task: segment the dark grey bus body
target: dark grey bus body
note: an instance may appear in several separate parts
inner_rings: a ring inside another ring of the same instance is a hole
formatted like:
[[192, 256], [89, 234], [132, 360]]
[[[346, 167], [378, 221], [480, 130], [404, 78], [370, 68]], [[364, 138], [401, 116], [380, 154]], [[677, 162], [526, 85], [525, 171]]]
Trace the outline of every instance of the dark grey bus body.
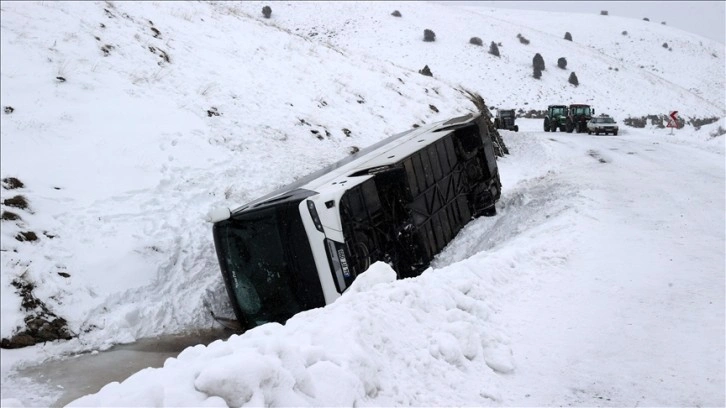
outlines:
[[214, 240], [223, 278], [237, 318], [243, 328], [248, 329], [267, 322], [284, 322], [297, 312], [330, 304], [349, 287], [355, 278], [376, 261], [388, 262], [401, 278], [417, 276], [427, 268], [432, 260], [472, 218], [482, 215], [494, 215], [501, 188], [495, 156], [485, 117], [470, 114], [395, 135], [309, 176], [228, 213], [225, 218], [216, 220], [213, 227]]

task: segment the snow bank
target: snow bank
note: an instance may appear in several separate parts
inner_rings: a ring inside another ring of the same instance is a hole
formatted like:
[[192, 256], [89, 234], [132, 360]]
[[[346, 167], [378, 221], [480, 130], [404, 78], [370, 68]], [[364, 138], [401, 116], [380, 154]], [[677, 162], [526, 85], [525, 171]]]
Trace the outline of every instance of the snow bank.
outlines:
[[[320, 406], [443, 405], [457, 402], [477, 405], [491, 402], [497, 393], [497, 373], [510, 372], [513, 368], [511, 353], [496, 330], [488, 324], [489, 308], [485, 302], [489, 277], [464, 268], [448, 271], [429, 272], [419, 279], [395, 281], [395, 273], [387, 265], [379, 263], [372, 266], [346, 295], [328, 307], [299, 314], [283, 325], [267, 324], [230, 339], [187, 349], [176, 358], [167, 360], [163, 368], [141, 371], [122, 383], [109, 384], [96, 394], [75, 401], [69, 406], [128, 406], [149, 405], [160, 406]], [[480, 395], [461, 395], [458, 387], [477, 388]], [[434, 385], [442, 392], [433, 401], [428, 390]]]

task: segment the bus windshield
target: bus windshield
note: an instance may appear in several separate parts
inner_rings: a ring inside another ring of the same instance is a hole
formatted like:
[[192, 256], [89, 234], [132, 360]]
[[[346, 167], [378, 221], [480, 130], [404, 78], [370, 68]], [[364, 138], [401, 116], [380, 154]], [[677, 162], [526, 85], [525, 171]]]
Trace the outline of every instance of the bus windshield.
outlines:
[[300, 199], [294, 202], [280, 203], [263, 209], [241, 214], [218, 224], [215, 228], [215, 237], [222, 269], [228, 284], [231, 300], [236, 303], [238, 318], [243, 317], [248, 328], [269, 322], [284, 322], [293, 315], [303, 310], [324, 305], [316, 270], [309, 243], [298, 209]]

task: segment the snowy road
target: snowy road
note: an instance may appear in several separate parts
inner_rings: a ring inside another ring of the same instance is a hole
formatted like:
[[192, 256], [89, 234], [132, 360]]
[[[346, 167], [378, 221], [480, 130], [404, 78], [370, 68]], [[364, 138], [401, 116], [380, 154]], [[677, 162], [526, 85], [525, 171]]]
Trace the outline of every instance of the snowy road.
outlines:
[[[515, 301], [503, 303], [498, 317], [512, 335], [512, 348], [518, 364], [517, 374], [508, 378], [506, 386], [523, 392], [510, 392], [512, 405], [698, 406], [723, 405], [724, 327], [724, 213], [712, 210], [724, 208], [724, 171], [723, 156], [691, 147], [639, 136], [600, 137], [572, 134], [547, 134], [543, 132], [527, 135], [546, 142], [558, 159], [565, 159], [557, 173], [545, 176], [541, 183], [556, 181], [576, 187], [570, 193], [587, 201], [566, 216], [574, 222], [551, 239], [576, 238], [565, 241], [574, 246], [558, 275], [538, 275], [539, 285], [520, 291]], [[715, 217], [703, 217], [704, 211]]]

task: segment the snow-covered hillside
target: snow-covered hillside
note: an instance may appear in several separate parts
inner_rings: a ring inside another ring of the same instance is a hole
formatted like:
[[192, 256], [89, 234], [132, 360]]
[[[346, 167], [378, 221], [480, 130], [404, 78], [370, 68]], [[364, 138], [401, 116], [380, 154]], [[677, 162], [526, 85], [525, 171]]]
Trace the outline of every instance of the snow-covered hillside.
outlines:
[[[273, 23], [294, 31], [373, 59], [382, 59], [415, 70], [429, 66], [435, 77], [453, 84], [466, 84], [481, 92], [491, 106], [522, 109], [545, 109], [548, 104], [590, 103], [601, 110], [621, 118], [631, 115], [663, 114], [677, 109], [683, 117], [723, 116], [725, 106], [724, 47], [719, 43], [670, 27], [635, 19], [611, 16], [496, 9], [478, 7], [456, 8], [434, 3], [388, 3], [384, 5], [367, 2], [325, 4], [325, 13], [315, 13], [321, 6], [316, 2], [279, 4]], [[545, 58], [546, 68], [540, 81], [532, 79], [532, 59], [537, 52]], [[423, 29], [432, 29], [436, 34], [436, 42], [423, 42]], [[240, 6], [252, 15], [261, 7], [261, 3], [246, 3]], [[579, 79], [580, 86], [575, 88], [566, 81], [573, 70]], [[499, 44], [500, 58], [488, 53], [491, 41]], [[559, 57], [567, 58], [566, 70], [558, 68], [556, 63]], [[484, 46], [469, 44], [470, 37], [480, 37]], [[401, 11], [402, 17], [396, 18], [389, 15], [393, 9]], [[527, 46], [519, 41], [518, 34], [530, 41]], [[564, 40], [565, 32], [571, 33], [573, 41]], [[666, 42], [670, 49], [662, 48]]]
[[[3, 298], [18, 298], [9, 281], [20, 275], [36, 285], [35, 295], [68, 321], [72, 333], [111, 331], [98, 338], [109, 343], [212, 324], [207, 305], [223, 293], [211, 242], [210, 227], [202, 218], [213, 205], [236, 206], [345, 156], [354, 146], [363, 147], [412, 125], [446, 118], [474, 108], [454, 87], [384, 61], [366, 62], [365, 58], [295, 35], [248, 15], [234, 3], [87, 3], [3, 3], [2, 106], [13, 106], [14, 113], [2, 116], [2, 177], [17, 177], [26, 186], [18, 190], [3, 190], [3, 199], [20, 193], [29, 200], [30, 210], [21, 212], [22, 223], [3, 222]], [[23, 321], [16, 300], [3, 315], [2, 336], [7, 338]], [[18, 232], [30, 230], [41, 236], [36, 243], [15, 241]], [[179, 296], [189, 300], [177, 305]], [[156, 325], [143, 324], [152, 318]]]
[[[360, 288], [328, 308], [304, 313], [284, 327], [264, 327], [211, 348], [188, 351], [153, 383], [142, 375], [135, 378], [184, 399], [165, 399], [147, 390], [134, 395], [140, 399], [118, 400], [113, 387], [86, 404], [212, 404], [190, 389], [234, 403], [293, 405], [502, 405], [593, 404], [589, 394], [614, 396], [608, 405], [634, 405], [643, 390], [643, 405], [723, 405], [723, 372], [724, 188], [723, 137], [710, 137], [726, 126], [725, 51], [721, 44], [667, 26], [611, 16], [495, 10], [413, 2], [274, 2], [270, 19], [262, 18], [260, 2], [1, 2], [0, 178], [21, 180], [21, 188], [2, 183], [1, 284], [2, 309], [0, 336], [7, 339], [27, 329], [27, 317], [45, 311], [65, 320], [72, 339], [2, 352], [3, 398], [23, 398], [6, 393], [15, 365], [81, 351], [98, 350], [144, 337], [215, 327], [210, 311], [230, 314], [205, 214], [213, 206], [237, 206], [397, 132], [475, 110], [462, 88], [480, 93], [490, 106], [540, 110], [553, 103], [587, 102], [618, 119], [678, 110], [683, 118], [719, 117], [720, 122], [697, 130], [689, 126], [670, 137], [667, 130], [622, 128], [619, 139], [538, 133], [540, 121], [524, 121], [522, 134], [504, 132], [513, 154], [499, 162], [504, 187], [499, 218], [475, 221], [438, 259], [433, 269], [417, 279], [393, 283], [384, 264]], [[207, 368], [212, 355], [254, 362], [248, 377], [236, 379], [250, 394], [232, 395], [214, 379], [230, 372]], [[635, 365], [623, 370], [630, 375], [648, 375], [647, 384], [633, 386], [606, 363], [612, 389], [590, 390], [584, 382], [598, 378], [597, 365], [612, 360]], [[571, 321], [580, 337], [597, 332], [596, 351], [557, 337]], [[295, 373], [268, 388], [249, 384], [282, 367]], [[573, 312], [549, 325], [525, 314], [543, 310], [554, 319], [569, 298]], [[531, 60], [538, 51], [548, 66], [540, 81], [532, 78]], [[560, 380], [569, 363], [582, 377], [576, 385]], [[542, 381], [544, 365], [558, 366], [549, 390]], [[178, 391], [162, 383], [178, 374], [201, 383], [180, 381]], [[443, 392], [462, 381], [473, 394]], [[537, 336], [554, 349], [538, 349], [525, 335]], [[651, 338], [665, 357], [654, 356], [642, 339]], [[584, 317], [613, 323], [604, 329], [582, 321]], [[528, 388], [541, 390], [535, 400], [516, 394]], [[500, 43], [500, 59], [487, 53], [491, 41]], [[554, 307], [537, 296], [540, 288], [557, 300]], [[668, 313], [675, 314], [679, 324], [658, 326]], [[421, 41], [426, 27], [436, 32], [436, 42]], [[25, 210], [11, 204], [18, 194], [29, 202]], [[579, 87], [566, 83], [571, 71], [578, 73]], [[556, 68], [558, 57], [567, 57], [567, 70]], [[619, 300], [588, 303], [593, 295]], [[468, 43], [473, 36], [483, 39], [483, 48]], [[25, 403], [48, 404], [47, 395]], [[434, 77], [418, 74], [428, 64]], [[676, 385], [686, 375], [690, 382], [682, 389]], [[333, 399], [339, 388], [350, 392]], [[558, 393], [569, 386], [573, 396]], [[518, 292], [534, 297], [529, 304]], [[521, 45], [517, 33], [531, 41]], [[566, 346], [583, 354], [567, 354]]]

